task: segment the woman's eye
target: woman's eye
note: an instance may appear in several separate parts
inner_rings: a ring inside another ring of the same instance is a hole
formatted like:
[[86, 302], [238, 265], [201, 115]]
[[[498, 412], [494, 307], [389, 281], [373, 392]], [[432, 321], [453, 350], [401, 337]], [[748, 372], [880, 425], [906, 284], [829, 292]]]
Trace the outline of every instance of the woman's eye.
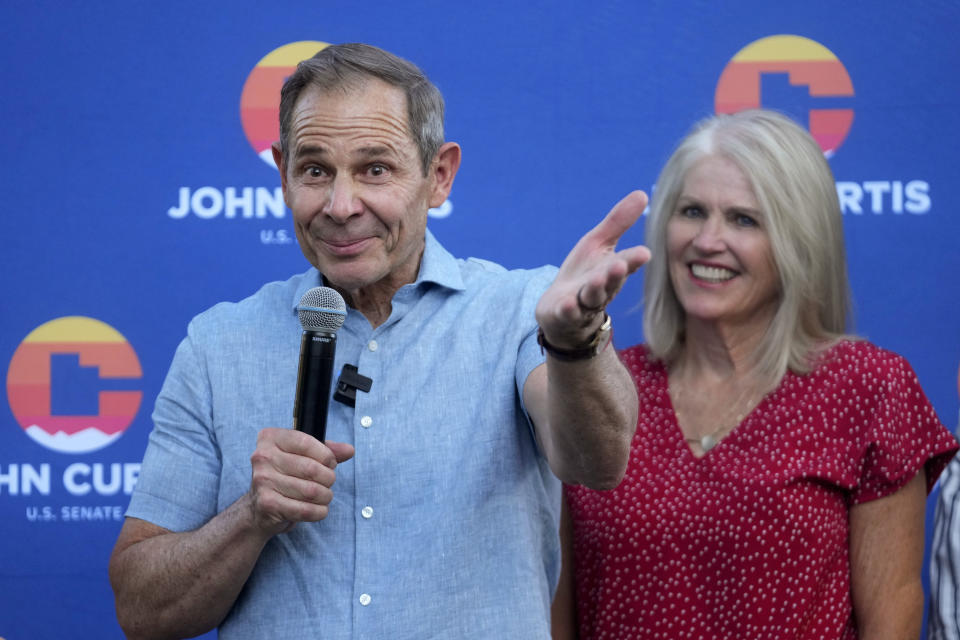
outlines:
[[758, 226], [757, 220], [750, 216], [745, 214], [736, 214], [735, 221], [738, 226], [747, 227], [754, 227]]
[[703, 213], [701, 208], [697, 206], [688, 206], [684, 207], [680, 210], [680, 214], [684, 217], [691, 218], [696, 218], [701, 217]]

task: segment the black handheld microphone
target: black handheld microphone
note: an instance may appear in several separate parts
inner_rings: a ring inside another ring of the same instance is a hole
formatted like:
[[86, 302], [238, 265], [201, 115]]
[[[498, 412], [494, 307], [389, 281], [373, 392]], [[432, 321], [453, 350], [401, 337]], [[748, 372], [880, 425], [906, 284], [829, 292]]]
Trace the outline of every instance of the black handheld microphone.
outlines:
[[336, 332], [346, 319], [346, 305], [341, 295], [330, 287], [315, 287], [304, 293], [297, 307], [299, 321], [303, 329], [299, 361], [297, 385], [293, 416], [295, 429], [310, 434], [322, 442], [325, 438], [326, 426], [336, 344]]

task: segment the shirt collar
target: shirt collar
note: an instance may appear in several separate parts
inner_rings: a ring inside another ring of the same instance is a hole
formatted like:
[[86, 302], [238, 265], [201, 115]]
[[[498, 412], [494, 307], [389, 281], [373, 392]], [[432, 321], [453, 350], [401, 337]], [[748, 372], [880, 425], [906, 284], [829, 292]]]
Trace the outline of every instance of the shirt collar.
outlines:
[[[412, 286], [417, 287], [424, 283], [433, 283], [454, 290], [463, 290], [465, 287], [457, 260], [436, 239], [428, 228], [425, 233], [425, 246], [418, 276]], [[321, 273], [315, 268], [311, 267], [303, 276], [295, 290], [292, 302], [294, 313], [305, 291], [315, 287], [324, 285]]]
[[418, 277], [414, 284], [415, 287], [427, 281], [454, 290], [464, 290], [465, 288], [458, 262], [436, 239], [428, 228], [425, 235], [425, 248]]

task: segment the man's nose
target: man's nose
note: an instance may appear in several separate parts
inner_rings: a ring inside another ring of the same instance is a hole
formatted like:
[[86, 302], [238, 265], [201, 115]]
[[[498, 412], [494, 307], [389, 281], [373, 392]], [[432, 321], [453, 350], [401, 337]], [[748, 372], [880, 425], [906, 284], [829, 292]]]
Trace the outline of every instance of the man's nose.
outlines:
[[359, 213], [362, 209], [355, 184], [349, 175], [336, 175], [333, 181], [329, 197], [323, 212], [327, 216], [339, 222], [343, 222], [350, 217]]

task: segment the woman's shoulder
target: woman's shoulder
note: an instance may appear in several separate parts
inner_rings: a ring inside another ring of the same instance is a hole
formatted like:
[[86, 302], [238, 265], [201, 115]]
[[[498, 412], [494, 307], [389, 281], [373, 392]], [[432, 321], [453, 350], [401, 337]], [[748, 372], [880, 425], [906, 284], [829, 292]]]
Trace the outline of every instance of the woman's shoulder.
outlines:
[[646, 344], [641, 343], [617, 350], [618, 355], [625, 364], [636, 364], [645, 366], [655, 361], [655, 360]]
[[818, 368], [824, 367], [835, 369], [853, 369], [863, 371], [884, 371], [908, 365], [905, 358], [891, 350], [881, 347], [867, 340], [844, 339], [839, 341], [823, 352], [818, 359]]
[[654, 356], [647, 345], [643, 344], [638, 344], [622, 349], [618, 349], [618, 355], [623, 363], [635, 380], [645, 379], [662, 377], [665, 371], [663, 362]]
[[907, 381], [916, 381], [916, 375], [906, 359], [895, 352], [877, 345], [867, 340], [856, 340], [846, 339], [838, 342], [820, 354], [817, 365], [809, 375], [814, 379], [832, 380], [849, 387], [875, 391]]

